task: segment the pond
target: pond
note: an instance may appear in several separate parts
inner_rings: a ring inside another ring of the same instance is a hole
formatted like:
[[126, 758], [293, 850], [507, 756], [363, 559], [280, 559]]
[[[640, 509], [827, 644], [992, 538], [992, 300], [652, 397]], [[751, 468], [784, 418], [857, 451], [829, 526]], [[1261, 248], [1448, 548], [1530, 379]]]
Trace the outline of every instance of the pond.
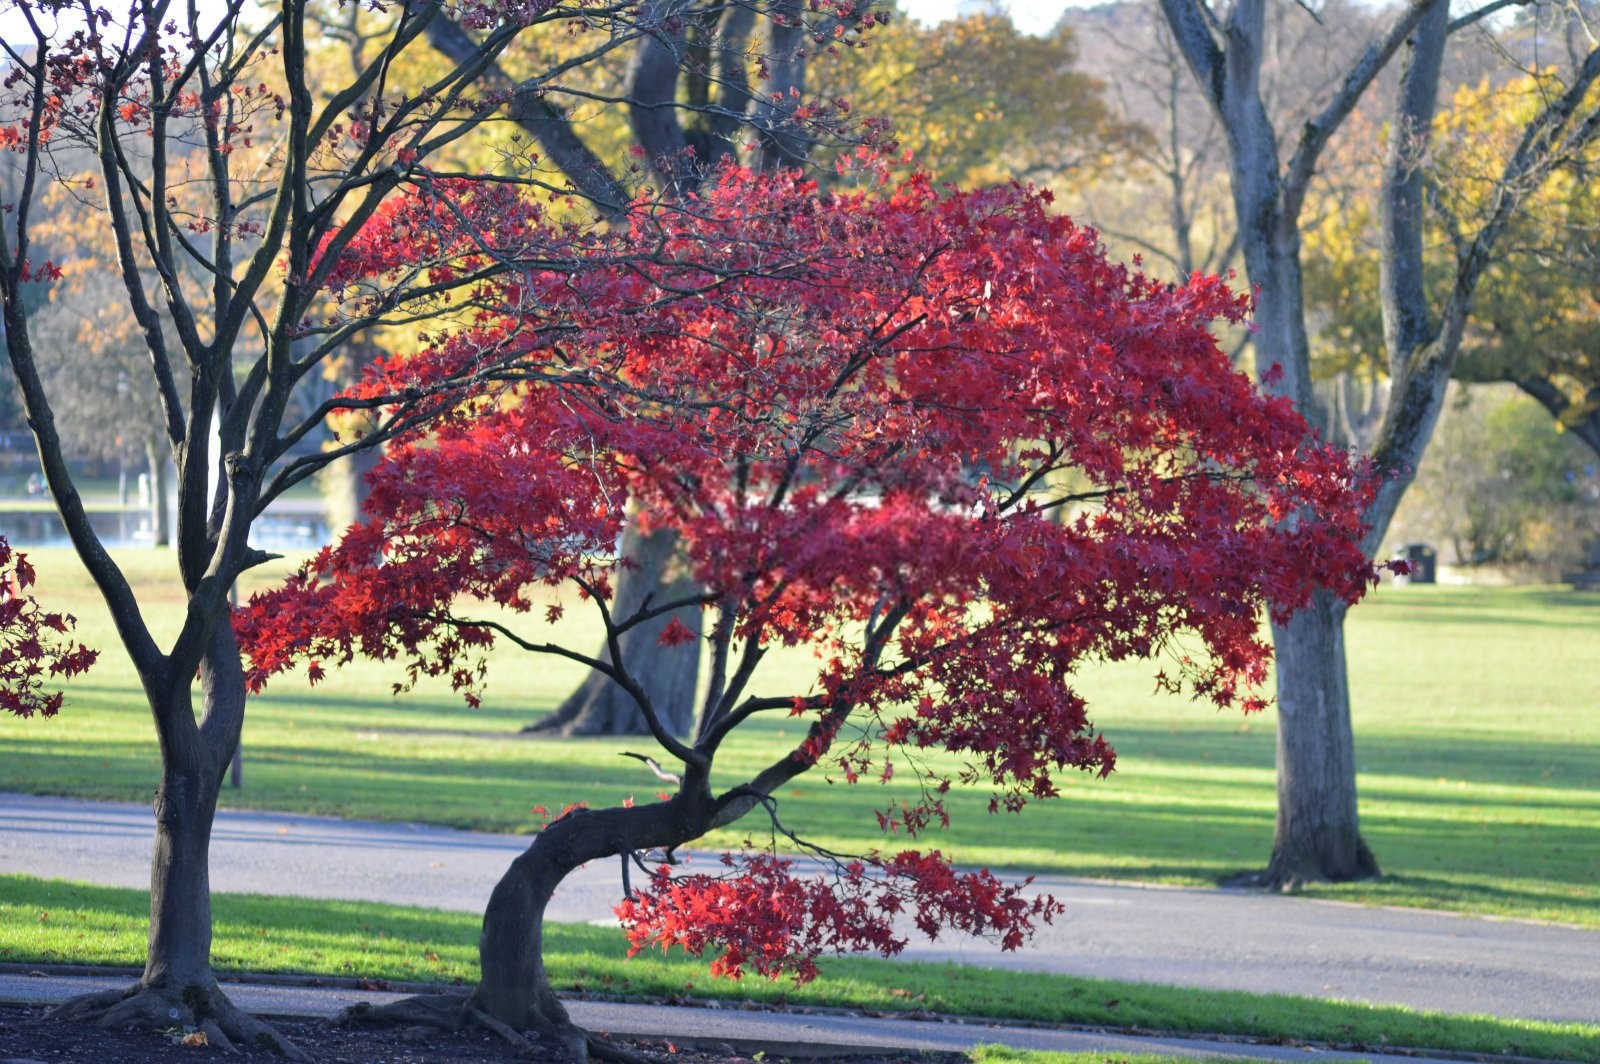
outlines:
[[[250, 538], [251, 545], [260, 549], [283, 552], [312, 550], [328, 542], [328, 526], [319, 513], [311, 512], [274, 514], [269, 512], [256, 520]], [[53, 508], [21, 511], [0, 511], [0, 534], [14, 546], [25, 548], [70, 546], [64, 525]], [[150, 546], [154, 540], [149, 514], [139, 510], [102, 510], [89, 512], [91, 524], [105, 545], [110, 548]]]

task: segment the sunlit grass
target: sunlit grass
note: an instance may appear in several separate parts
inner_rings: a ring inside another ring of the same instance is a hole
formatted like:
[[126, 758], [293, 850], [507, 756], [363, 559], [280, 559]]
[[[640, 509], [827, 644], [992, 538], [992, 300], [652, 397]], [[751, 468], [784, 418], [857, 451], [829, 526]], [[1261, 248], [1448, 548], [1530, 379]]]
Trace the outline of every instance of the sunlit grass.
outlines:
[[[1600, 1062], [1600, 1026], [1426, 1013], [1403, 1008], [1227, 991], [1198, 990], [1035, 973], [1019, 979], [1016, 973], [971, 967], [852, 958], [825, 959], [818, 980], [804, 985], [749, 976], [738, 982], [710, 979], [704, 961], [652, 953], [626, 959], [624, 937], [614, 928], [551, 924], [546, 935], [547, 963], [557, 989], [629, 997], [777, 1001], [887, 1011], [918, 1010], [1031, 1021], [1239, 1035], [1370, 1047], [1401, 1046]], [[214, 961], [220, 969], [446, 983], [475, 980], [478, 918], [466, 914], [359, 903], [222, 894], [214, 897]], [[19, 876], [0, 876], [0, 960], [134, 966], [143, 963], [147, 896], [141, 891], [79, 885]], [[1024, 1058], [990, 1054], [978, 1060], [1057, 1064], [1054, 1055]]]
[[[1387, 874], [1378, 881], [1316, 891], [1347, 900], [1436, 907], [1600, 926], [1600, 654], [1600, 597], [1555, 589], [1387, 587], [1353, 613], [1348, 632], [1364, 830]], [[532, 807], [649, 799], [661, 785], [620, 750], [649, 750], [649, 740], [528, 740], [514, 733], [553, 705], [581, 676], [576, 666], [497, 651], [484, 708], [473, 711], [439, 688], [393, 698], [394, 666], [359, 663], [314, 688], [285, 676], [250, 707], [245, 729], [245, 787], [222, 795], [225, 805], [520, 831], [536, 826]], [[1153, 694], [1148, 668], [1092, 667], [1081, 678], [1096, 720], [1119, 751], [1118, 771], [1109, 779], [1066, 778], [1061, 800], [1032, 806], [1020, 816], [990, 817], [984, 792], [956, 796], [952, 828], [928, 840], [964, 862], [1100, 877], [1200, 884], [1264, 862], [1270, 845], [1274, 805], [1273, 716], [1247, 717]], [[87, 639], [108, 648], [104, 662], [73, 688], [66, 710], [53, 721], [0, 719], [0, 789], [145, 801], [157, 775], [152, 725], [99, 604], [66, 551], [33, 551], [45, 594], [79, 612]], [[892, 784], [851, 786], [813, 773], [784, 790], [784, 822], [835, 848], [858, 850], [885, 845], [870, 810], [914, 797], [903, 761]], [[798, 735], [797, 721], [756, 720], [728, 745], [718, 763], [722, 782], [732, 782], [781, 754]], [[150, 623], [168, 633], [177, 627], [181, 597], [159, 579], [172, 569], [170, 553], [149, 551], [123, 554]], [[803, 688], [810, 657], [799, 650], [775, 655], [760, 677], [764, 691]], [[580, 647], [599, 642], [578, 606], [561, 627]], [[733, 844], [762, 827], [751, 817], [708, 843]]]

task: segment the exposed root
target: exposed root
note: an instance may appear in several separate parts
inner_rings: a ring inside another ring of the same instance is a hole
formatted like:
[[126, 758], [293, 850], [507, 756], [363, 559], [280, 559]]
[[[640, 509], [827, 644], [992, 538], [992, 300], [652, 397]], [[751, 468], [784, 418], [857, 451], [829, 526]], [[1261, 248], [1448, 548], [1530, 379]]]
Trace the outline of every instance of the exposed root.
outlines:
[[1314, 855], [1277, 853], [1265, 869], [1244, 871], [1219, 878], [1219, 885], [1225, 888], [1242, 888], [1289, 894], [1298, 893], [1307, 886], [1322, 883], [1336, 883], [1379, 878], [1381, 873], [1371, 852], [1363, 842], [1358, 848], [1352, 865], [1329, 868], [1318, 862]]
[[637, 1053], [617, 1044], [590, 1034], [587, 1038], [587, 1050], [592, 1059], [611, 1062], [615, 1064], [657, 1064], [657, 1058]]
[[[272, 1049], [280, 1055], [295, 1061], [308, 1061], [309, 1057], [299, 1049], [272, 1026], [237, 1008], [221, 991], [217, 990], [212, 996], [213, 1019], [230, 1043]], [[202, 1030], [206, 1018], [202, 1017]]]
[[378, 1006], [361, 1003], [346, 1008], [336, 1018], [335, 1022], [348, 1026], [377, 1025], [427, 1026], [450, 1031], [459, 1031], [465, 1026], [469, 1001], [466, 995], [416, 995]]
[[270, 1049], [290, 1060], [307, 1061], [307, 1056], [272, 1027], [236, 1007], [215, 982], [208, 985], [192, 985], [182, 989], [134, 984], [128, 987], [73, 998], [52, 1010], [50, 1016], [67, 1022], [88, 1023], [107, 1028], [139, 1028], [160, 1031], [176, 1027], [191, 1027], [204, 1032], [209, 1042], [225, 1050], [236, 1050], [240, 1045]]
[[200, 1031], [206, 1035], [208, 1044], [222, 1049], [229, 1052], [238, 1052], [237, 1047], [215, 1021], [208, 1019], [201, 1023]]
[[[589, 1047], [597, 1042], [572, 1024], [554, 1024], [529, 1031], [521, 1031], [478, 1008], [467, 995], [417, 995], [379, 1006], [361, 1003], [345, 1009], [334, 1022], [352, 1026], [371, 1025], [427, 1027], [454, 1032], [469, 1026], [478, 1026], [498, 1036], [528, 1059], [544, 1062], [569, 1061], [575, 1064], [585, 1064], [589, 1058]], [[614, 1054], [607, 1053], [600, 1059], [619, 1060]]]
[[75, 1023], [86, 1023], [97, 1022], [106, 1010], [126, 999], [138, 994], [141, 988], [136, 982], [128, 986], [76, 996], [49, 1010], [47, 1014], [50, 1018]]
[[509, 1026], [479, 1009], [469, 1006], [468, 1014], [475, 1023], [498, 1035], [529, 1057], [533, 1057], [537, 1048], [534, 1043]]

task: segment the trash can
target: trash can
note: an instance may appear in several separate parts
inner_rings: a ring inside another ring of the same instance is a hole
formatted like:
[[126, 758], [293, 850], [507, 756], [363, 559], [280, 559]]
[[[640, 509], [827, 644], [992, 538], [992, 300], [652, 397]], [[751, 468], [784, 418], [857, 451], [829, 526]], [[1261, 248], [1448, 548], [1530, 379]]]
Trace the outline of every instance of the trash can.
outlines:
[[1410, 572], [1407, 579], [1407, 583], [1430, 584], [1436, 583], [1437, 569], [1437, 551], [1424, 543], [1411, 543], [1402, 546], [1399, 557], [1410, 565]]

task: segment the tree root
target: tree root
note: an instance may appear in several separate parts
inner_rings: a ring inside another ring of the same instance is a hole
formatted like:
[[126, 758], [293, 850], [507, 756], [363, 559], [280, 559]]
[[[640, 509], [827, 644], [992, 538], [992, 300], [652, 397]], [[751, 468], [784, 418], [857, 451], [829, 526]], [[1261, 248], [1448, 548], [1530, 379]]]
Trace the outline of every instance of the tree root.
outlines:
[[346, 1008], [336, 1017], [335, 1022], [347, 1026], [375, 1025], [380, 1026], [426, 1026], [449, 1031], [459, 1031], [465, 1026], [469, 1017], [467, 1012], [469, 999], [464, 995], [414, 995], [383, 1005], [360, 1003]]
[[[555, 1024], [528, 1031], [520, 1031], [477, 1007], [468, 995], [417, 995], [379, 1006], [362, 1003], [347, 1008], [340, 1013], [335, 1022], [351, 1026], [370, 1025], [423, 1026], [453, 1032], [476, 1026], [495, 1034], [528, 1059], [547, 1062], [562, 1061], [584, 1064], [590, 1059], [589, 1050], [600, 1042], [572, 1024]], [[599, 1059], [621, 1060], [608, 1048], [599, 1055]], [[643, 1058], [630, 1058], [630, 1064]]]
[[587, 1049], [591, 1059], [610, 1062], [614, 1064], [658, 1064], [658, 1058], [637, 1053], [610, 1041], [590, 1034], [587, 1038]]
[[498, 1035], [529, 1057], [533, 1057], [537, 1050], [536, 1045], [513, 1028], [475, 1007], [468, 1007], [468, 1014], [474, 1022]]
[[139, 984], [75, 997], [51, 1010], [49, 1016], [68, 1022], [90, 1023], [107, 1028], [136, 1027], [160, 1032], [175, 1027], [192, 1027], [204, 1033], [209, 1043], [231, 1052], [241, 1046], [267, 1048], [293, 1061], [307, 1061], [308, 1057], [270, 1025], [237, 1008], [215, 982], [191, 985], [180, 989]]

